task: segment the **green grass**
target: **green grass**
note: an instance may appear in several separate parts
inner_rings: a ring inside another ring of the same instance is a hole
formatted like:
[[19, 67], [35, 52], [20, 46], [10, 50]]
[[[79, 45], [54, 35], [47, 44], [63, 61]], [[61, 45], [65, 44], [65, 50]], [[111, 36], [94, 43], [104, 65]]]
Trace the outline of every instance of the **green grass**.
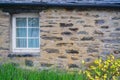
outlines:
[[17, 68], [12, 64], [3, 64], [5, 65], [1, 65], [0, 68], [0, 80], [88, 80], [84, 78], [86, 78], [85, 75], [81, 74], [73, 73], [72, 74], [68, 72], [55, 70], [50, 70], [36, 71], [25, 70], [18, 68]]

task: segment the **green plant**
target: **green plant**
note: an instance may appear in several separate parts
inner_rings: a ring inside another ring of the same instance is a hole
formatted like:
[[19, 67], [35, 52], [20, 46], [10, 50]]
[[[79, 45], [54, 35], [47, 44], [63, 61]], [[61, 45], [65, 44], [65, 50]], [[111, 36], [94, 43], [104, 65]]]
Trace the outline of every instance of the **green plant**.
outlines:
[[83, 74], [79, 74], [75, 72], [70, 73], [70, 72], [65, 71], [53, 70], [43, 70], [41, 71], [37, 70], [39, 71], [35, 70], [37, 71], [33, 70], [34, 71], [30, 70], [24, 70], [20, 68], [15, 67], [13, 64], [4, 64], [0, 66], [0, 80], [87, 80], [85, 79], [84, 79]]
[[90, 66], [90, 68], [88, 68], [85, 72], [86, 76], [87, 74], [88, 79], [93, 80], [120, 80], [120, 59], [115, 59], [113, 55], [109, 55], [111, 56], [108, 56], [106, 60], [102, 60], [101, 58], [96, 60], [95, 59], [94, 65]]

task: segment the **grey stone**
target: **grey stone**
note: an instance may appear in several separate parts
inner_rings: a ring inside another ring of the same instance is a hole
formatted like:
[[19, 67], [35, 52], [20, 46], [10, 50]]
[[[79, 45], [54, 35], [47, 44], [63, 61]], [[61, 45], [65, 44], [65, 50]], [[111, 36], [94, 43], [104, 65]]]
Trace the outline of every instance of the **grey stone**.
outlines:
[[110, 37], [120, 37], [120, 33], [112, 33], [111, 32]]
[[73, 43], [58, 43], [55, 45], [60, 46], [66, 46], [71, 45], [72, 47]]
[[120, 28], [116, 28], [115, 31], [120, 31]]
[[71, 57], [72, 60], [79, 60], [79, 59], [75, 57]]
[[94, 34], [102, 35], [103, 37], [104, 33], [98, 30], [96, 30], [95, 29]]
[[60, 23], [60, 27], [72, 27], [73, 25], [73, 23]]
[[0, 47], [0, 50], [9, 50], [9, 48]]
[[120, 20], [120, 17], [113, 17], [112, 20]]
[[79, 54], [78, 50], [75, 50], [71, 49], [73, 50], [66, 50], [66, 53], [71, 54]]
[[120, 50], [114, 50], [114, 52], [113, 50], [114, 54], [120, 54]]
[[63, 32], [60, 34], [65, 35], [73, 35], [71, 34], [73, 33], [69, 32], [65, 31], [67, 32]]
[[79, 31], [78, 34], [83, 34], [87, 35], [89, 33], [85, 31]]
[[71, 68], [79, 68], [79, 66], [75, 64], [69, 64], [68, 67]]
[[87, 58], [83, 61], [88, 62], [89, 62], [93, 59], [90, 58]]
[[101, 41], [105, 43], [120, 43], [120, 39], [119, 38], [115, 38], [113, 39], [102, 39]]
[[69, 28], [69, 30], [77, 32], [75, 31], [78, 31], [78, 28]]
[[70, 40], [75, 41], [79, 41], [79, 38], [75, 37], [71, 37]]
[[101, 54], [106, 55], [112, 54], [111, 53], [111, 51], [107, 50], [103, 50], [101, 53]]
[[110, 26], [101, 26], [101, 28], [106, 29], [110, 28], [108, 27]]
[[100, 25], [105, 23], [105, 21], [103, 20], [95, 20], [95, 24], [96, 24]]
[[42, 25], [39, 27], [55, 27], [52, 25]]
[[83, 25], [83, 27], [94, 27], [91, 25]]
[[35, 54], [34, 55], [30, 53], [28, 54], [29, 53], [25, 53], [23, 54], [8, 54], [8, 57], [12, 58], [15, 57], [34, 57], [39, 56], [41, 55]]
[[80, 40], [85, 41], [94, 41], [94, 38], [92, 37], [84, 37]]
[[47, 52], [50, 53], [59, 53], [59, 50], [57, 49], [48, 48], [44, 50]]
[[49, 40], [56, 40], [60, 41], [64, 39], [62, 37], [50, 36], [41, 36], [42, 39]]
[[25, 60], [25, 65], [31, 67], [34, 65], [33, 62], [34, 61], [29, 60]]
[[58, 58], [61, 58], [66, 59], [68, 57], [64, 56], [58, 56]]
[[50, 67], [54, 64], [45, 63], [41, 63], [41, 67]]
[[97, 53], [100, 52], [96, 49], [92, 48], [88, 48], [87, 52], [90, 53], [95, 53], [93, 52]]

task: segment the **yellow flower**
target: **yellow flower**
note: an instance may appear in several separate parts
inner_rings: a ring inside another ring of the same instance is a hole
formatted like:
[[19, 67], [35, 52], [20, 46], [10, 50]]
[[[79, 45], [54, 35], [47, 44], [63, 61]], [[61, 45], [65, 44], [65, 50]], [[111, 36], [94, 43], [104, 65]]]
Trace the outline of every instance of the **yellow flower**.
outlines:
[[85, 62], [86, 61], [82, 60], [82, 64], [85, 64]]

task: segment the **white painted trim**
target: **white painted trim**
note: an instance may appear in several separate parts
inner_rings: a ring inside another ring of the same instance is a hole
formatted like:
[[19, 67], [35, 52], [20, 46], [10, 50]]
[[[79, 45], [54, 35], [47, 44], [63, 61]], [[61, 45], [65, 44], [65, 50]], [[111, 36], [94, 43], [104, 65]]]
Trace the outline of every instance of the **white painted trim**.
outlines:
[[[27, 52], [31, 52], [29, 53], [34, 52], [32, 53], [36, 52], [40, 52], [40, 26], [39, 28], [39, 48], [16, 48], [16, 18], [19, 17], [23, 17], [28, 18], [29, 17], [33, 18], [34, 17], [38, 17], [39, 18], [39, 15], [35, 13], [23, 13], [19, 14], [14, 14], [12, 18], [12, 52], [22, 52], [20, 53]], [[40, 23], [38, 24], [40, 25]], [[28, 19], [27, 18], [27, 20], [28, 20]], [[39, 20], [40, 20], [41, 19], [39, 19]], [[28, 21], [27, 22], [28, 24]], [[28, 28], [28, 25], [27, 26]], [[28, 33], [27, 34], [28, 36]], [[28, 45], [28, 44], [27, 43], [27, 45]]]

